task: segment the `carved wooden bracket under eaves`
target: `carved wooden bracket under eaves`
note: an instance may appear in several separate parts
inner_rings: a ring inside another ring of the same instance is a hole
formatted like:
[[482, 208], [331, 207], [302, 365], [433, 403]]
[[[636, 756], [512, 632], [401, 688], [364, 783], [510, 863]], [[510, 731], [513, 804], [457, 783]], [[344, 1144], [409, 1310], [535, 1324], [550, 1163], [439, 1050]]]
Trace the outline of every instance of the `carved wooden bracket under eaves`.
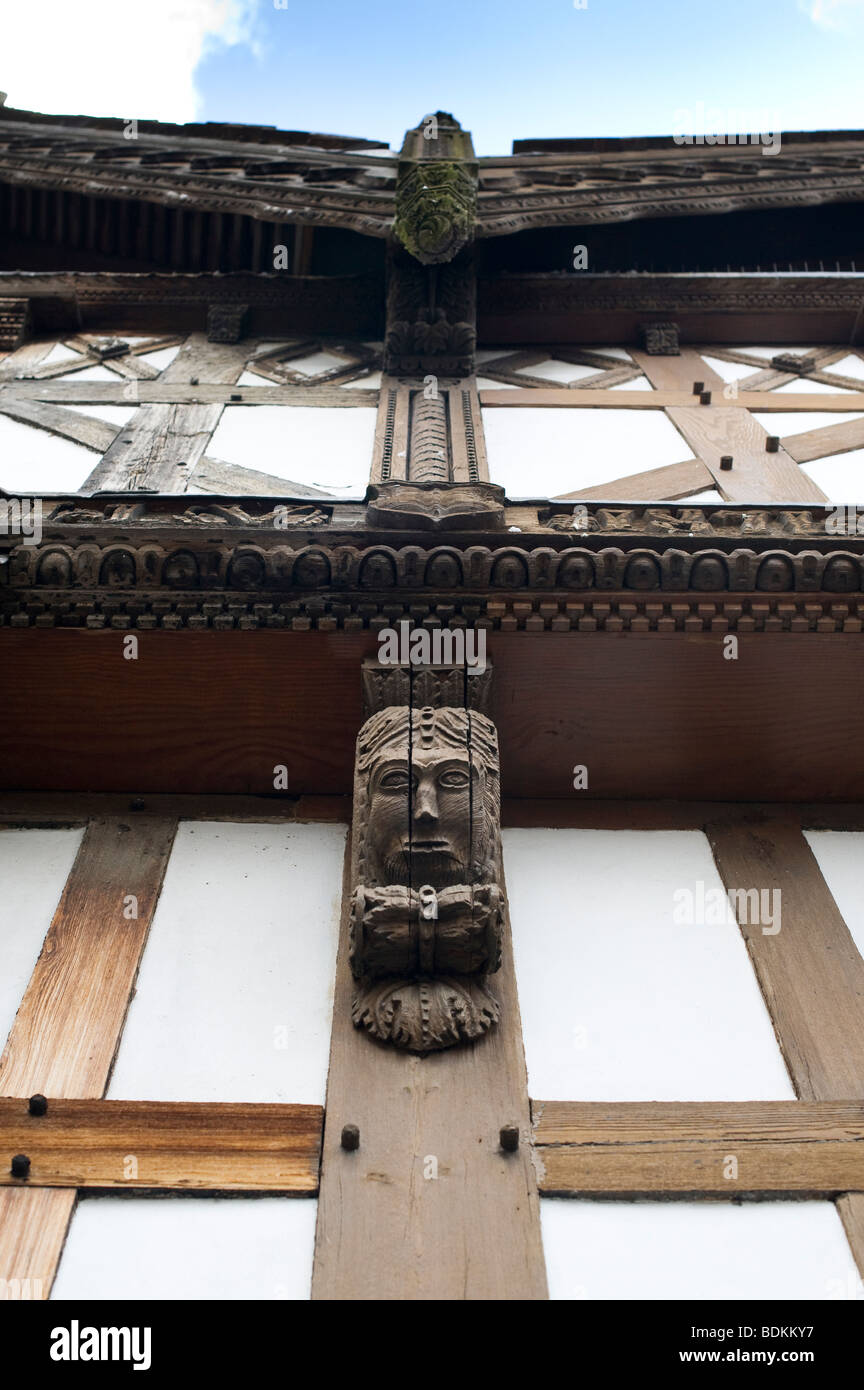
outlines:
[[[355, 768], [350, 920], [350, 963], [355, 982], [353, 1022], [376, 1039], [416, 1053], [427, 1053], [483, 1037], [499, 1020], [500, 1008], [486, 981], [499, 968], [505, 903], [501, 865], [498, 734], [492, 721], [472, 707], [441, 705], [463, 682], [422, 671], [416, 693], [439, 704], [414, 705], [412, 672], [393, 667], [393, 684], [388, 688], [387, 673], [376, 670], [375, 698], [403, 701], [375, 709], [358, 734]], [[484, 675], [467, 675], [464, 681], [484, 681]]]
[[438, 111], [406, 134], [398, 164], [393, 235], [388, 253], [385, 369], [395, 375], [433, 374], [462, 377], [473, 372], [476, 341], [476, 282], [473, 250], [477, 202], [478, 169], [471, 138], [450, 115]]

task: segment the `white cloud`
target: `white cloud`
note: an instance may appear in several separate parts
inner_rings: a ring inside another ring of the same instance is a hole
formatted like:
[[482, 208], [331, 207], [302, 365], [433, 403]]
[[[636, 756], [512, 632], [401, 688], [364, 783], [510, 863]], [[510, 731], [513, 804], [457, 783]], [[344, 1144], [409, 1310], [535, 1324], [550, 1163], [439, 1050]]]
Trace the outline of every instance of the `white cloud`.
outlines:
[[0, 87], [7, 92], [7, 105], [53, 113], [146, 118], [182, 122], [196, 119], [200, 108], [194, 73], [203, 56], [221, 45], [245, 44], [255, 50], [254, 25], [257, 0], [34, 0], [5, 6], [0, 64]]
[[864, 0], [799, 0], [799, 7], [818, 27], [840, 32], [851, 29], [864, 18]]

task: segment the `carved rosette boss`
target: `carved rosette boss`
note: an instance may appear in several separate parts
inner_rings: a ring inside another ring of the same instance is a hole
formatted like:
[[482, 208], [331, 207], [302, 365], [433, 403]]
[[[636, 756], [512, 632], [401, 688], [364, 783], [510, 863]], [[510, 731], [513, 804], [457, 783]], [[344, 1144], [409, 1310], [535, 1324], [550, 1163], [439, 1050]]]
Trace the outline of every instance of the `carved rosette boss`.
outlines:
[[481, 1037], [499, 1020], [499, 1004], [487, 988], [486, 977], [499, 969], [505, 903], [501, 883], [499, 759], [496, 726], [482, 714], [462, 708], [416, 709], [394, 704], [375, 712], [360, 729], [356, 750], [349, 962], [355, 979], [353, 1022], [376, 1038], [422, 1054]]

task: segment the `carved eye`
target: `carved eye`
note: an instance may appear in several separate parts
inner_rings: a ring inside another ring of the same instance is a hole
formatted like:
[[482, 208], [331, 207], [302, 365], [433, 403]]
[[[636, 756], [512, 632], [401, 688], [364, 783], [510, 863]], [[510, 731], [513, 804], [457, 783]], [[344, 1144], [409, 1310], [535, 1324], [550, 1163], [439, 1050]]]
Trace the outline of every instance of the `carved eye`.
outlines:
[[439, 779], [439, 785], [449, 789], [462, 789], [467, 787], [469, 783], [469, 775], [467, 771], [462, 769], [454, 768], [443, 772]]
[[400, 769], [393, 769], [384, 774], [381, 779], [379, 785], [382, 789], [390, 791], [407, 791], [409, 786], [409, 779], [407, 771]]

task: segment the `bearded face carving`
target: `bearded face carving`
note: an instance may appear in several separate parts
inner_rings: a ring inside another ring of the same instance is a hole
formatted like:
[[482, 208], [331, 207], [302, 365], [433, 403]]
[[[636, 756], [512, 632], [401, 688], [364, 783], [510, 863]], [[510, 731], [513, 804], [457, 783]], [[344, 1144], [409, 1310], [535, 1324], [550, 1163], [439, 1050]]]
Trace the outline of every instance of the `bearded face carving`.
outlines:
[[503, 900], [500, 887], [499, 785], [497, 739], [494, 725], [482, 715], [462, 709], [410, 709], [396, 705], [379, 711], [363, 725], [358, 739], [355, 790], [354, 888], [351, 917], [351, 965], [359, 987], [354, 1002], [354, 1022], [377, 1037], [421, 1053], [482, 1036], [498, 1019], [498, 1003], [485, 987], [485, 975], [499, 968]]

